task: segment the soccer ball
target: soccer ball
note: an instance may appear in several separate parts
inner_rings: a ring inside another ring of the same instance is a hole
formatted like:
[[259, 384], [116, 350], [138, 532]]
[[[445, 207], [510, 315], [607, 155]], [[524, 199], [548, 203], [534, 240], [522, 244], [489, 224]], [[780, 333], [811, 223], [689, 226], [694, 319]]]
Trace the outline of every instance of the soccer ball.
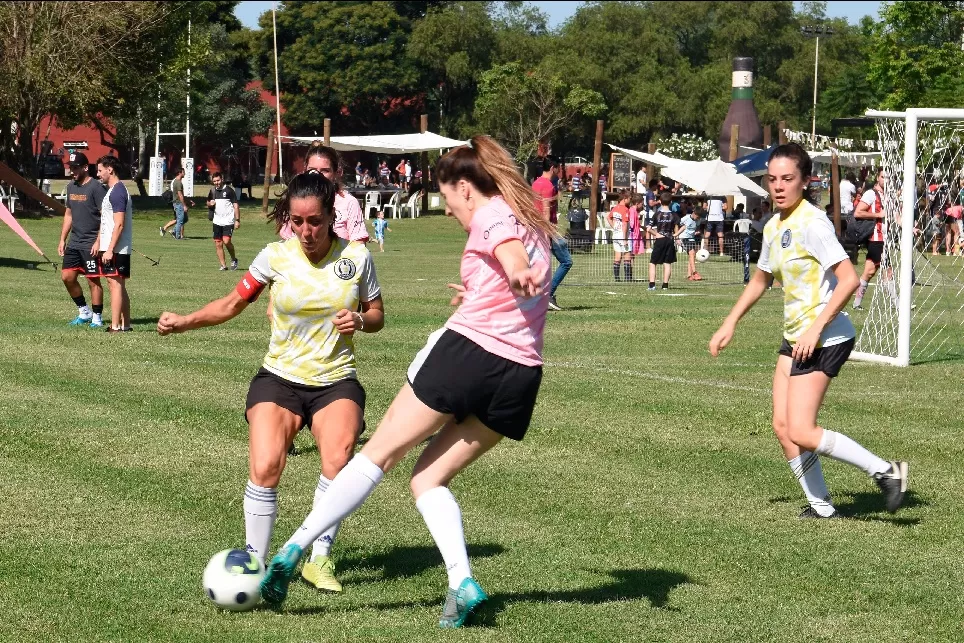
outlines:
[[203, 573], [203, 588], [208, 598], [220, 608], [232, 611], [244, 611], [252, 608], [260, 602], [260, 584], [266, 573], [265, 567], [260, 560], [247, 551], [236, 549], [228, 549], [217, 553], [210, 560]]
[[696, 260], [701, 263], [705, 262], [709, 259], [710, 255], [709, 251], [705, 248], [700, 248], [702, 249], [698, 250], [695, 256]]

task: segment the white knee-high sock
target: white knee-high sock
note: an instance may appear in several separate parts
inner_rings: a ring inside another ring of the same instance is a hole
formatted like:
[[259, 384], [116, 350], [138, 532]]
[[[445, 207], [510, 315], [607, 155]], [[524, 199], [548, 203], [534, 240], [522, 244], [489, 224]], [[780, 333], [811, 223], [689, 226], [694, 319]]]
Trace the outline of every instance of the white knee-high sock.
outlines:
[[259, 486], [248, 480], [245, 490], [243, 504], [246, 538], [246, 548], [264, 563], [266, 558], [277, 513], [277, 489]]
[[825, 429], [816, 451], [818, 455], [825, 455], [852, 465], [865, 471], [869, 476], [886, 471], [890, 468], [890, 464], [843, 434]]
[[306, 518], [299, 528], [285, 544], [296, 544], [304, 550], [324, 532], [341, 521], [347, 516], [362, 505], [383, 477], [384, 472], [364, 455], [359, 453], [334, 478], [318, 504]]
[[[328, 556], [340, 526], [340, 521], [328, 529], [314, 542], [311, 555], [311, 560], [315, 560], [318, 556]], [[322, 474], [319, 478], [319, 481], [314, 494], [313, 506], [313, 510], [317, 508], [332, 481]]]
[[462, 581], [471, 575], [464, 534], [461, 512], [458, 504], [448, 487], [436, 487], [425, 492], [417, 499], [416, 504], [442, 556], [448, 575], [448, 584], [451, 589], [457, 590]]
[[800, 455], [788, 461], [789, 466], [800, 484], [811, 507], [821, 516], [828, 516], [834, 513], [834, 508], [830, 500], [830, 495], [825, 483], [819, 458], [814, 452], [802, 451]]

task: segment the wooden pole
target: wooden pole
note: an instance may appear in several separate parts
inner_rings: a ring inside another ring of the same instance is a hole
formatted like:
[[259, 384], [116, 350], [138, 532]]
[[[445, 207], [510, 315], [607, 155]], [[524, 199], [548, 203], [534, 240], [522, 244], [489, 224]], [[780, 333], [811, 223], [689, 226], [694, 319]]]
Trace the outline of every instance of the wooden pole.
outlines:
[[268, 145], [265, 165], [263, 194], [262, 201], [262, 215], [266, 216], [268, 212], [268, 208], [272, 174], [271, 167], [274, 161], [275, 143], [274, 131], [269, 128], [268, 137]]
[[[421, 209], [423, 214], [428, 213], [429, 199], [429, 192], [430, 186], [428, 164], [428, 157], [427, 152], [420, 153], [420, 169], [422, 173], [422, 200]], [[422, 114], [420, 118], [420, 132], [425, 134], [428, 130], [428, 114]]]
[[[655, 167], [651, 164], [647, 163], [646, 167], [647, 169], [647, 181], [650, 181], [655, 178]], [[647, 152], [650, 154], [655, 154], [657, 147], [655, 143], [649, 143], [647, 147]], [[648, 204], [644, 204], [645, 207], [648, 207]], [[648, 191], [648, 184], [647, 189]]]
[[[738, 124], [733, 124], [731, 127], [731, 134], [729, 148], [729, 161], [732, 162], [738, 158], [739, 154], [739, 134], [740, 128]], [[731, 216], [734, 211], [734, 196], [727, 196], [727, 214]]]
[[841, 240], [841, 214], [840, 191], [839, 185], [840, 181], [839, 162], [836, 150], [833, 149], [831, 163], [831, 193], [830, 197], [833, 204], [833, 217], [834, 225], [837, 237]]
[[778, 136], [779, 144], [782, 145], [787, 143], [787, 138], [785, 133], [786, 125], [786, 121], [779, 121], [778, 126]]
[[324, 146], [330, 146], [331, 124], [331, 118], [325, 118], [323, 122], [323, 128]]
[[[769, 149], [772, 144], [772, 140], [771, 125], [768, 124], [764, 126], [763, 133], [763, 141], [764, 149]], [[768, 191], [768, 177], [765, 172], [761, 179], [761, 186], [763, 189]]]
[[594, 149], [592, 183], [590, 187], [590, 230], [595, 231], [596, 227], [596, 218], [598, 211], [599, 187], [599, 178], [601, 170], [601, 150], [604, 127], [604, 120], [596, 120], [596, 129]]

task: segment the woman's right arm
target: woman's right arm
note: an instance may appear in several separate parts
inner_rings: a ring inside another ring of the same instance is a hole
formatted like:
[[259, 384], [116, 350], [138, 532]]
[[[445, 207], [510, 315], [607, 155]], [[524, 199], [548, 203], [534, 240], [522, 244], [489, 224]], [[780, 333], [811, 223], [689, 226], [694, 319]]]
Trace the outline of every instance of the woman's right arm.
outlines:
[[169, 312], [163, 312], [158, 322], [158, 334], [163, 335], [185, 332], [194, 329], [221, 324], [239, 315], [247, 306], [249, 302], [242, 298], [235, 289], [226, 296], [212, 302], [195, 312], [184, 316]]
[[770, 282], [771, 274], [758, 268], [753, 275], [742, 294], [721, 326], [711, 339], [709, 345], [710, 354], [716, 357], [728, 345], [732, 338], [737, 324], [740, 320], [764, 294]]

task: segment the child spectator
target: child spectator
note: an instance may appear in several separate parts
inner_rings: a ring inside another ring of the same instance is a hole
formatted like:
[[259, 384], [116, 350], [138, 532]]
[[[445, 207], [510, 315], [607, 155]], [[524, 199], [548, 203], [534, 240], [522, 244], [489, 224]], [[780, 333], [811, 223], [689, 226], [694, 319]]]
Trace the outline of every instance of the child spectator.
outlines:
[[624, 189], [619, 192], [619, 202], [606, 216], [613, 231], [612, 245], [614, 250], [613, 271], [615, 281], [620, 282], [620, 262], [624, 263], [624, 272], [626, 281], [632, 281], [632, 256], [629, 237], [629, 208], [630, 196], [628, 191]]
[[696, 281], [703, 280], [696, 268], [695, 256], [699, 245], [698, 237], [698, 233], [700, 222], [700, 216], [695, 208], [691, 208], [685, 216], [679, 221], [680, 229], [679, 237], [683, 249], [687, 254], [688, 258], [687, 267], [687, 280]]
[[379, 210], [377, 217], [373, 224], [375, 238], [378, 243], [381, 252], [384, 252], [384, 243], [385, 231], [392, 231], [388, 226], [388, 222], [384, 219], [384, 210]]
[[630, 200], [629, 215], [629, 229], [630, 251], [633, 256], [640, 254], [644, 251], [643, 234], [640, 223], [645, 221], [645, 215], [641, 214], [644, 208], [643, 204], [645, 199], [643, 194], [636, 193], [632, 195]]
[[672, 264], [676, 262], [676, 254], [675, 237], [681, 232], [679, 216], [670, 209], [672, 200], [671, 195], [668, 191], [663, 191], [660, 196], [660, 209], [653, 218], [651, 229], [654, 239], [649, 270], [649, 290], [654, 292], [655, 288], [656, 269], [658, 265], [663, 265], [663, 276], [662, 289], [668, 289], [669, 280], [671, 275]]

